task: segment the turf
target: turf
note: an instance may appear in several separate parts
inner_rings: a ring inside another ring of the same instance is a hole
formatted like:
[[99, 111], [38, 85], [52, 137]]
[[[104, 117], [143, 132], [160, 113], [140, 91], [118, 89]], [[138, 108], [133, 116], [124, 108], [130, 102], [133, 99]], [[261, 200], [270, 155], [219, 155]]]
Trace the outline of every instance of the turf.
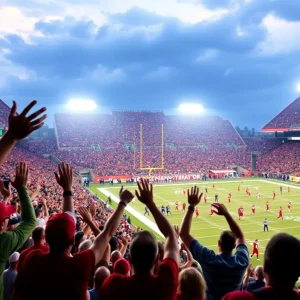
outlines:
[[[255, 239], [259, 239], [260, 261], [255, 258], [250, 259], [253, 265], [257, 265], [262, 263], [264, 250], [269, 239], [275, 234], [279, 232], [286, 232], [300, 238], [300, 188], [295, 185], [291, 184], [291, 190], [289, 194], [287, 184], [279, 182], [251, 179], [253, 180], [219, 181], [215, 183], [215, 188], [213, 188], [213, 182], [198, 182], [197, 185], [203, 193], [206, 185], [208, 189], [208, 200], [206, 204], [202, 201], [199, 205], [200, 218], [194, 217], [191, 232], [192, 235], [203, 244], [212, 250], [217, 251], [217, 243], [220, 232], [229, 228], [224, 217], [214, 215], [210, 217], [210, 205], [214, 200], [214, 193], [219, 193], [219, 202], [224, 203], [230, 212], [240, 225], [244, 232], [249, 246], [249, 252], [252, 252], [252, 244]], [[182, 202], [188, 202], [182, 191], [191, 187], [193, 183], [179, 183], [175, 184], [158, 184], [154, 186], [154, 195], [156, 204], [159, 206], [170, 204], [172, 214], [168, 216], [169, 221], [174, 225], [180, 225], [182, 219], [184, 215], [182, 211]], [[137, 200], [129, 204], [140, 213], [144, 213], [144, 205]], [[104, 188], [117, 197], [120, 186], [110, 186], [106, 185]], [[92, 185], [91, 190], [99, 195], [103, 199], [107, 199], [98, 189], [103, 187], [99, 185]], [[244, 206], [244, 219], [239, 221], [237, 214], [237, 210], [239, 206]], [[135, 217], [132, 216], [132, 223], [145, 229], [149, 229]], [[277, 220], [279, 206], [283, 207], [284, 220]], [[269, 222], [269, 232], [263, 232], [263, 223], [265, 217]], [[256, 214], [251, 216], [251, 207], [254, 203], [256, 207]], [[270, 212], [265, 211], [265, 204], [268, 199], [270, 206]], [[230, 191], [232, 195], [231, 204], [228, 204], [227, 196]], [[252, 196], [248, 197], [245, 191], [247, 187], [251, 190]], [[134, 191], [136, 185], [127, 185], [128, 190]], [[290, 200], [292, 203], [291, 212], [288, 212], [287, 205]], [[179, 212], [175, 211], [175, 202], [179, 201]], [[281, 183], [283, 186], [283, 192], [281, 195], [279, 188]], [[255, 197], [257, 193], [261, 194], [260, 200]], [[276, 200], [272, 199], [274, 190], [276, 194]], [[240, 193], [238, 190], [238, 185], [240, 185]], [[148, 217], [153, 220], [152, 216]]]

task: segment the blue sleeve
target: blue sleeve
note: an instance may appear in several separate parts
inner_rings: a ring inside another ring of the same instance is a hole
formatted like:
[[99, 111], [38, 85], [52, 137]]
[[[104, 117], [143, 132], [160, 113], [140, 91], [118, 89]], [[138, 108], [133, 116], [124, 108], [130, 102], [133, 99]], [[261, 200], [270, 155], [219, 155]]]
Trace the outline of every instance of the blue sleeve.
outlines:
[[250, 264], [249, 263], [249, 252], [247, 246], [245, 244], [241, 244], [236, 247], [236, 256], [239, 260], [241, 264], [246, 265]]
[[210, 261], [215, 255], [215, 253], [202, 245], [196, 240], [193, 240], [193, 241], [190, 246], [190, 250], [195, 260], [196, 260], [201, 264], [199, 265], [204, 265]]

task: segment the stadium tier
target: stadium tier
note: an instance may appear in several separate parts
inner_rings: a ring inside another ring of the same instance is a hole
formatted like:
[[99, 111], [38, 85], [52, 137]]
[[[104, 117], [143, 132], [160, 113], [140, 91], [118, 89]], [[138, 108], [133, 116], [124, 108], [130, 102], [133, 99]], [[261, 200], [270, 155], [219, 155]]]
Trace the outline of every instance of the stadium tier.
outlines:
[[276, 116], [268, 123], [263, 127], [262, 131], [265, 132], [280, 132], [295, 131], [299, 131], [300, 129], [300, 97], [295, 100], [281, 112]]

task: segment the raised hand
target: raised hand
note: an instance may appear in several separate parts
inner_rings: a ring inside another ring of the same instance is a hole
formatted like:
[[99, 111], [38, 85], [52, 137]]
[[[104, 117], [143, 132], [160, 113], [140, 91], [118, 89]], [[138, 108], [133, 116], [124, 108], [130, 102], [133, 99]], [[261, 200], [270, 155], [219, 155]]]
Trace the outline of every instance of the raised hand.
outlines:
[[124, 202], [126, 205], [130, 203], [133, 200], [134, 196], [131, 192], [127, 190], [123, 190], [123, 186], [122, 186], [119, 192], [119, 195], [120, 201]]
[[191, 188], [192, 189], [187, 191], [188, 197], [188, 201], [189, 205], [193, 206], [193, 207], [197, 206], [200, 202], [203, 195], [203, 193], [202, 192], [199, 196], [199, 188], [196, 186], [195, 186]]
[[73, 172], [71, 167], [67, 164], [63, 162], [61, 162], [58, 166], [58, 173], [56, 172], [54, 173], [56, 178], [57, 183], [62, 187], [64, 191], [71, 191], [72, 187], [73, 179]]
[[179, 239], [179, 238], [180, 234], [179, 236], [180, 229], [179, 231], [179, 226], [174, 225], [174, 229], [178, 239]]
[[18, 190], [22, 189], [23, 188], [27, 188], [28, 177], [29, 171], [28, 167], [25, 162], [21, 162], [16, 168], [16, 174], [15, 179], [12, 183], [13, 187], [14, 187]]
[[212, 203], [211, 205], [216, 209], [214, 210], [217, 215], [225, 216], [230, 213], [228, 211], [224, 204], [218, 203]]
[[8, 188], [5, 187], [4, 182], [1, 178], [0, 183], [0, 191], [4, 198], [5, 199], [6, 199], [10, 198], [11, 194], [11, 186], [9, 183]]
[[79, 207], [78, 209], [78, 213], [80, 218], [84, 223], [89, 224], [91, 221], [92, 223], [92, 217], [88, 210], [84, 207]]
[[141, 183], [137, 182], [139, 192], [135, 190], [135, 194], [139, 201], [148, 206], [153, 203], [153, 188], [152, 184], [149, 185], [147, 181], [145, 179], [141, 179]]
[[93, 219], [95, 217], [96, 213], [96, 203], [95, 202], [91, 204], [89, 210], [90, 214], [92, 217]]
[[9, 125], [8, 131], [7, 133], [15, 140], [20, 140], [26, 137], [31, 133], [36, 130], [40, 129], [44, 125], [43, 121], [47, 118], [47, 114], [43, 114], [47, 109], [44, 107], [35, 112], [28, 116], [26, 116], [29, 112], [38, 102], [34, 100], [24, 109], [20, 115], [17, 115], [17, 105], [15, 101], [13, 101], [13, 105], [10, 112], [8, 121]]

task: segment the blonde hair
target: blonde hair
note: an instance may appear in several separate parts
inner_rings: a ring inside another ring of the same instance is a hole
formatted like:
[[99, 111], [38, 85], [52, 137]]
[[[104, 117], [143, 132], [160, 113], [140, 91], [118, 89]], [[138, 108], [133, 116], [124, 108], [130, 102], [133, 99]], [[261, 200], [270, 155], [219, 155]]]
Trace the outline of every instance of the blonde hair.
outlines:
[[188, 299], [192, 300], [193, 299], [205, 298], [206, 290], [206, 284], [204, 279], [200, 272], [196, 269], [191, 267], [192, 268], [187, 268], [183, 270], [179, 273], [179, 277], [178, 292], [181, 295], [180, 299]]

